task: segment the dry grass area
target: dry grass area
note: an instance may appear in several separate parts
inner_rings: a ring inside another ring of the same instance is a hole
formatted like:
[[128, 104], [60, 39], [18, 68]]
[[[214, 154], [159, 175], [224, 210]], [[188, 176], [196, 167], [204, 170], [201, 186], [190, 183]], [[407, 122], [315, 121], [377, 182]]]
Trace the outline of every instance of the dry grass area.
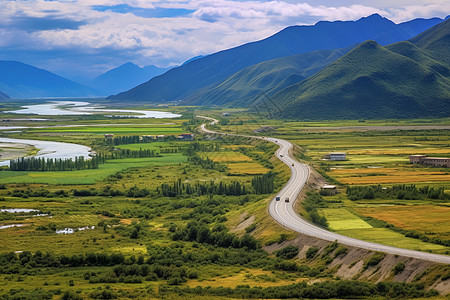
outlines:
[[398, 206], [380, 207], [360, 208], [356, 208], [359, 214], [372, 217], [384, 221], [402, 229], [413, 230], [424, 233], [432, 232], [441, 238], [450, 239], [450, 207], [427, 205], [420, 205], [416, 206]]
[[221, 147], [234, 150], [240, 148], [254, 148], [254, 146], [252, 145], [225, 145]]
[[250, 163], [232, 163], [226, 164], [228, 169], [228, 172], [233, 175], [253, 175], [264, 174], [270, 171], [270, 169], [266, 168], [263, 166], [257, 163], [253, 162], [248, 162]]
[[237, 152], [210, 152], [206, 153], [200, 153], [200, 155], [204, 158], [208, 157], [210, 159], [216, 162], [251, 162], [252, 160], [251, 158], [241, 153]]
[[188, 286], [193, 287], [200, 286], [205, 287], [209, 286], [214, 287], [226, 287], [233, 288], [239, 285], [245, 285], [263, 287], [276, 286], [297, 283], [302, 282], [309, 279], [300, 277], [286, 278], [281, 278], [275, 274], [271, 272], [258, 269], [244, 269], [244, 270], [237, 272], [233, 274], [218, 276], [207, 279], [192, 280], [187, 283]]

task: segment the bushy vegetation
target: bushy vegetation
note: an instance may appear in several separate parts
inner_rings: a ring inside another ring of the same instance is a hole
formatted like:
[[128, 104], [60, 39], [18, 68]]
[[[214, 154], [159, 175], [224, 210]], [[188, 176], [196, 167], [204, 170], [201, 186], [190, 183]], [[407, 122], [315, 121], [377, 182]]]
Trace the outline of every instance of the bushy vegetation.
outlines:
[[304, 208], [308, 214], [312, 222], [324, 227], [328, 227], [328, 222], [325, 216], [320, 215], [318, 211], [318, 208], [325, 207], [325, 202], [323, 198], [321, 197], [319, 193], [315, 192], [308, 192], [306, 197], [302, 204]]
[[254, 249], [258, 249], [260, 246], [256, 239], [251, 236], [247, 234], [243, 235], [241, 238], [231, 233], [223, 226], [217, 226], [210, 230], [207, 226], [193, 221], [188, 223], [186, 227], [175, 231], [172, 237], [174, 241], [175, 240], [195, 241], [199, 243], [207, 243], [212, 245], [216, 245], [220, 247], [226, 247]]
[[364, 199], [373, 199], [377, 198], [382, 199], [403, 199], [407, 200], [430, 199], [436, 199], [445, 200], [450, 199], [450, 194], [446, 193], [444, 187], [433, 188], [429, 186], [417, 187], [413, 184], [409, 185], [395, 185], [391, 187], [382, 187], [381, 185], [363, 186], [349, 186], [346, 191], [349, 199], [354, 201]]
[[192, 288], [186, 287], [181, 287], [171, 288], [167, 286], [159, 290], [163, 293], [175, 292], [199, 295], [209, 295], [238, 298], [279, 299], [303, 298], [314, 299], [347, 298], [374, 297], [373, 296], [385, 297], [390, 299], [407, 297], [410, 298], [429, 297], [437, 295], [436, 290], [425, 291], [422, 285], [391, 282], [381, 282], [376, 284], [354, 281], [343, 280], [341, 281], [331, 281], [319, 282], [308, 285], [306, 282], [289, 285], [270, 287], [251, 287], [247, 285], [240, 285], [235, 288], [226, 288], [222, 287], [214, 288], [209, 287], [205, 288], [199, 287]]
[[296, 257], [299, 252], [299, 248], [295, 246], [291, 245], [290, 245], [276, 251], [275, 254], [278, 257], [285, 259], [291, 259], [295, 257]]

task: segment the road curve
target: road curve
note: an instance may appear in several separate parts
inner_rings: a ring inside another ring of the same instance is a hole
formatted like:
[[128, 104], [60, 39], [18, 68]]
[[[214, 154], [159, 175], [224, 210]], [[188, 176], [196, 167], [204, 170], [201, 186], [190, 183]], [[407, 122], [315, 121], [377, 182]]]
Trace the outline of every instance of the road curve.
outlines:
[[[275, 155], [291, 169], [291, 176], [286, 185], [282, 188], [278, 194], [281, 200], [277, 201], [274, 197], [269, 205], [269, 213], [277, 222], [286, 227], [300, 233], [333, 242], [336, 241], [341, 244], [365, 249], [374, 251], [378, 251], [401, 256], [431, 261], [439, 263], [450, 264], [450, 256], [442, 255], [394, 247], [384, 245], [360, 240], [348, 237], [332, 232], [326, 230], [314, 225], [301, 217], [294, 209], [294, 203], [307, 181], [309, 176], [309, 167], [299, 162], [294, 158], [290, 156], [290, 150], [294, 146], [290, 142], [280, 139], [274, 138], [243, 135], [238, 135], [241, 136], [266, 140], [277, 144], [280, 146]], [[204, 133], [224, 135], [235, 136], [237, 134], [229, 134], [212, 131], [205, 128], [206, 124], [202, 124], [200, 128]], [[201, 116], [196, 116], [210, 121], [210, 125], [218, 124], [218, 120], [212, 118]], [[290, 199], [290, 202], [285, 202], [286, 197]]]

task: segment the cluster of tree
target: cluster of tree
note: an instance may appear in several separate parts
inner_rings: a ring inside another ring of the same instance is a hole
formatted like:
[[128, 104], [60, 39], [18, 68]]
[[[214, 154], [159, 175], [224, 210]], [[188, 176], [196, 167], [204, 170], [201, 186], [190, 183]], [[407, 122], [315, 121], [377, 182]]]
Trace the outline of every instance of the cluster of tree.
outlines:
[[[44, 300], [49, 299], [47, 300], [53, 299], [53, 295], [59, 293], [55, 291], [54, 292], [50, 291], [44, 290], [41, 288], [37, 288], [32, 290], [28, 290], [21, 288], [19, 289], [10, 289], [6, 294], [0, 295], [0, 300], [33, 300], [37, 299]], [[72, 300], [77, 300], [75, 299], [69, 299]]]
[[140, 198], [148, 196], [150, 194], [150, 190], [146, 188], [140, 188], [135, 185], [124, 191], [112, 189], [112, 187], [108, 185], [101, 190], [89, 189], [73, 189], [72, 194], [79, 197], [92, 196], [113, 196], [111, 197], [119, 196], [123, 196], [135, 198]]
[[168, 154], [177, 153], [179, 152], [179, 148], [177, 147], [163, 147], [165, 148], [160, 148], [160, 153], [163, 154]]
[[270, 172], [263, 175], [259, 175], [254, 177], [252, 180], [252, 185], [256, 194], [269, 194], [273, 192], [274, 190], [274, 180], [275, 174], [271, 172]]
[[445, 193], [444, 187], [438, 187], [438, 188], [427, 186], [417, 187], [413, 184], [409, 185], [403, 184], [405, 185], [395, 185], [391, 187], [384, 187], [384, 188], [380, 185], [347, 187], [347, 197], [353, 201], [363, 199], [373, 199], [377, 198], [382, 199], [405, 199], [409, 200], [426, 199], [436, 199], [445, 200], [450, 199], [450, 194]]
[[295, 257], [296, 257], [299, 252], [299, 248], [293, 245], [289, 245], [279, 250], [275, 251], [275, 255], [278, 257], [285, 259], [291, 259]]
[[112, 272], [109, 272], [105, 274], [98, 274], [94, 272], [86, 272], [84, 275], [84, 279], [89, 280], [90, 283], [115, 283], [119, 282], [128, 283], [141, 283], [144, 281], [156, 281], [159, 279], [168, 280], [168, 284], [179, 284], [185, 282], [188, 278], [191, 279], [199, 277], [197, 273], [184, 266], [166, 265], [143, 263], [145, 264], [135, 264], [129, 265], [121, 264], [114, 267]]
[[323, 198], [321, 197], [319, 193], [315, 192], [308, 192], [307, 195], [306, 199], [302, 203], [304, 208], [308, 214], [312, 222], [313, 222], [324, 227], [328, 227], [328, 222], [325, 216], [320, 215], [318, 211], [318, 208], [325, 207], [325, 202]]
[[186, 287], [179, 287], [161, 286], [159, 292], [164, 294], [173, 293], [180, 293], [205, 296], [209, 295], [225, 297], [242, 298], [275, 299], [293, 299], [291, 298], [301, 299], [305, 298], [312, 299], [350, 298], [377, 297], [375, 296], [391, 299], [409, 297], [407, 298], [432, 297], [438, 295], [437, 290], [425, 290], [423, 285], [406, 283], [390, 282], [380, 282], [376, 284], [357, 281], [341, 280], [339, 281], [323, 281], [314, 283], [309, 285], [305, 282], [282, 286], [264, 287], [251, 287], [248, 285], [239, 285], [235, 288], [215, 287], [207, 287], [205, 288], [198, 286], [194, 288]]
[[49, 198], [62, 197], [68, 197], [68, 192], [64, 190], [49, 191], [49, 190], [43, 188], [35, 189], [27, 188], [29, 189], [15, 189], [12, 191], [8, 191], [8, 193], [7, 194], [12, 196], [13, 197], [20, 197], [24, 198], [35, 197], [45, 197]]
[[217, 143], [201, 143], [197, 141], [194, 141], [189, 143], [185, 150], [186, 155], [191, 156], [195, 154], [195, 152], [216, 152], [221, 150], [221, 144]]
[[211, 230], [205, 225], [192, 221], [187, 224], [187, 226], [181, 229], [177, 229], [172, 236], [173, 240], [177, 240], [192, 241], [200, 243], [205, 243], [222, 247], [244, 248], [251, 249], [258, 249], [260, 246], [257, 240], [251, 236], [245, 233], [240, 239], [237, 235], [228, 232], [225, 226], [216, 226]]
[[17, 254], [13, 252], [0, 254], [0, 274], [27, 274], [27, 272], [32, 272], [32, 269], [40, 267], [45, 268], [69, 267], [90, 266], [112, 266], [125, 263], [131, 264], [137, 261], [143, 261], [143, 257], [141, 258], [133, 256], [127, 257], [120, 253], [113, 253], [109, 254], [103, 253], [88, 253], [69, 256], [64, 255], [56, 255], [52, 253], [38, 251], [34, 253], [26, 251]]
[[142, 136], [136, 135], [132, 135], [134, 136], [119, 136], [111, 138], [107, 137], [105, 137], [105, 144], [108, 145], [121, 145], [130, 144], [147, 143], [159, 141], [167, 141], [174, 140], [177, 138], [176, 137], [172, 135], [166, 136], [159, 136], [161, 137], [153, 136], [148, 136], [144, 135]]
[[248, 190], [245, 185], [237, 181], [233, 181], [228, 184], [221, 181], [218, 184], [212, 181], [205, 183], [198, 182], [194, 184], [186, 183], [182, 183], [180, 178], [179, 180], [173, 182], [172, 184], [164, 183], [158, 188], [157, 187], [157, 192], [166, 197], [176, 197], [180, 195], [195, 195], [199, 196], [204, 195], [234, 195], [232, 196], [244, 195], [248, 193]]
[[98, 169], [99, 164], [100, 160], [96, 157], [90, 158], [92, 159], [85, 160], [83, 156], [75, 157], [75, 159], [59, 159], [32, 157], [27, 158], [23, 157], [22, 158], [14, 159], [10, 161], [10, 170], [13, 171], [70, 171], [75, 170], [94, 169]]
[[269, 169], [273, 169], [274, 167], [272, 163], [268, 158], [272, 156], [271, 155], [273, 149], [269, 146], [263, 144], [259, 144], [254, 148], [260, 152], [267, 154], [271, 153], [268, 157], [263, 156], [255, 152], [250, 150], [250, 149], [245, 147], [241, 147], [237, 148], [237, 150], [245, 155], [250, 157], [254, 160], [261, 164], [265, 167]]
[[218, 163], [215, 162], [207, 157], [204, 159], [196, 154], [193, 155], [188, 157], [188, 161], [192, 162], [194, 165], [198, 165], [206, 169], [212, 169], [217, 170], [221, 172], [225, 172], [227, 168], [226, 167], [225, 165]]
[[117, 149], [113, 151], [110, 153], [98, 153], [97, 157], [103, 164], [106, 160], [111, 159], [134, 158], [155, 157], [161, 156], [159, 154], [154, 151], [156, 150], [144, 149], [140, 148], [139, 150], [121, 149]]
[[205, 144], [195, 141], [190, 143], [187, 147], [183, 149], [183, 154], [188, 156], [188, 161], [191, 161], [195, 165], [199, 165], [203, 168], [208, 169], [214, 169], [222, 172], [226, 171], [226, 166], [222, 164], [215, 162], [207, 157], [204, 159], [195, 152], [199, 151], [204, 152], [208, 152], [215, 151], [214, 149], [220, 150], [220, 145], [216, 143], [212, 145], [210, 144]]

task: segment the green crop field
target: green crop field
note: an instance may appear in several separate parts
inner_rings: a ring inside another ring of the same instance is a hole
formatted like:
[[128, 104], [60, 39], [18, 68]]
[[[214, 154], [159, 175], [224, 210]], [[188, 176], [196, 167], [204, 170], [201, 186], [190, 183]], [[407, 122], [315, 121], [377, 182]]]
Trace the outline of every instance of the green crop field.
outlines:
[[334, 209], [330, 208], [321, 210], [327, 219], [329, 224], [329, 228], [337, 231], [341, 230], [356, 229], [363, 229], [372, 228], [372, 226], [347, 210], [342, 208], [336, 208]]
[[185, 132], [177, 125], [168, 125], [160, 126], [162, 125], [146, 126], [116, 126], [94, 127], [65, 127], [57, 128], [35, 129], [29, 129], [28, 131], [31, 133], [80, 133], [103, 134], [119, 134], [117, 135], [149, 134], [155, 135], [162, 134], [177, 134]]
[[108, 176], [118, 172], [129, 168], [155, 166], [164, 166], [186, 162], [186, 158], [180, 154], [167, 154], [162, 157], [123, 159], [109, 160], [104, 164], [100, 164], [99, 169], [74, 171], [52, 172], [39, 172], [17, 171], [0, 171], [0, 183], [36, 183], [59, 184], [92, 184], [100, 180], [104, 179]]

